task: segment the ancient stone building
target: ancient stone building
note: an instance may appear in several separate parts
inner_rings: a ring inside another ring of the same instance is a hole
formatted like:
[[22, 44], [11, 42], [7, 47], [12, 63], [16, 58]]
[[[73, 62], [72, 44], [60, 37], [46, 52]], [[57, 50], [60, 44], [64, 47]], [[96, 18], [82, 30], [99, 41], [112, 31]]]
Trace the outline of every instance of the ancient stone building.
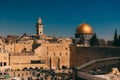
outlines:
[[63, 66], [70, 67], [70, 51], [69, 46], [72, 42], [72, 39], [70, 38], [58, 38], [51, 36], [46, 36], [43, 32], [43, 27], [41, 18], [38, 18], [37, 24], [36, 27], [37, 27], [36, 34], [34, 35], [28, 36], [25, 32], [21, 37], [17, 38], [10, 36], [9, 38], [15, 41], [5, 44], [4, 52], [5, 50], [6, 52], [11, 55], [9, 56], [11, 69], [16, 70], [16, 69], [20, 69], [21, 70], [25, 68], [36, 67], [41, 67], [49, 69], [52, 68], [57, 69], [61, 69], [62, 67]]
[[79, 44], [81, 46], [90, 46], [89, 40], [90, 40], [94, 33], [93, 34], [93, 30], [91, 26], [85, 23], [83, 23], [79, 25], [76, 30], [75, 35], [75, 44]]
[[10, 68], [10, 63], [9, 60], [10, 62], [9, 55], [8, 53], [2, 53], [4, 52], [1, 53], [0, 51], [0, 70], [6, 70], [4, 69]]
[[[88, 24], [84, 23], [83, 23], [76, 29], [75, 36], [75, 43], [73, 43], [73, 39], [71, 38], [61, 38], [53, 36], [48, 36], [43, 33], [43, 26], [41, 18], [38, 18], [37, 24], [36, 27], [37, 27], [36, 34], [32, 35], [23, 34], [21, 37], [8, 36], [5, 40], [1, 40], [1, 48], [0, 50], [1, 54], [0, 58], [1, 64], [5, 66], [0, 66], [0, 68], [4, 69], [5, 67], [10, 66], [11, 69], [15, 70], [19, 69], [22, 70], [26, 68], [28, 69], [32, 67], [34, 68], [36, 67], [40, 68], [41, 67], [49, 69], [51, 68], [56, 69], [60, 69], [64, 66], [68, 68], [71, 67], [76, 67], [84, 64], [88, 62], [93, 60], [105, 58], [116, 57], [120, 56], [120, 50], [119, 48], [107, 47], [90, 47], [89, 43], [89, 39], [93, 36], [93, 29]], [[5, 57], [7, 57], [6, 61], [2, 59]], [[9, 40], [10, 38], [10, 42]], [[5, 53], [7, 54], [4, 54]]]
[[38, 47], [35, 51], [35, 55], [40, 56], [44, 61], [45, 59], [46, 65], [47, 68], [52, 68], [57, 69], [62, 68], [62, 66], [70, 67], [70, 52], [69, 45], [68, 44], [54, 43], [50, 44], [52, 43], [48, 43], [46, 44], [40, 44], [42, 45]]

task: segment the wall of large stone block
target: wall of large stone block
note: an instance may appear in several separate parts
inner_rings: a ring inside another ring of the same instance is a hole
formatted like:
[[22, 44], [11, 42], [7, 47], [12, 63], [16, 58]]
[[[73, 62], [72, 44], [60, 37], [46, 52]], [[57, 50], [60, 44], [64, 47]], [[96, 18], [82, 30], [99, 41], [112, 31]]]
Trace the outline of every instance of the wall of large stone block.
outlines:
[[15, 70], [19, 69], [22, 70], [24, 68], [36, 67], [40, 67], [38, 68], [43, 67], [45, 68], [45, 64], [31, 64], [31, 60], [40, 60], [42, 59], [38, 57], [40, 56], [10, 56], [10, 63], [11, 69]]
[[120, 48], [106, 47], [82, 47], [74, 45], [71, 45], [70, 50], [71, 54], [70, 52], [70, 66], [72, 67], [76, 67], [88, 62], [93, 60], [106, 58], [115, 57], [120, 57]]
[[[69, 45], [68, 44], [64, 44], [55, 43], [51, 44], [40, 44], [42, 45], [38, 47], [35, 51], [35, 55], [40, 56], [42, 56], [40, 57], [46, 60], [46, 67], [49, 68], [50, 68], [50, 64], [51, 66], [51, 68], [57, 69], [62, 68], [62, 66], [70, 67], [70, 63], [69, 65], [70, 61], [70, 52]], [[51, 62], [50, 60], [51, 58]]]
[[0, 70], [3, 70], [9, 67], [9, 54], [5, 53], [0, 53]]
[[[81, 71], [89, 72], [91, 70], [95, 69], [99, 69], [104, 66], [105, 66], [104, 69], [107, 68], [109, 68], [109, 66], [116, 65], [120, 64], [119, 63], [119, 60], [115, 59], [111, 60], [105, 61], [102, 61], [96, 62], [81, 69]], [[112, 69], [112, 68], [111, 67], [111, 69]], [[106, 69], [106, 71], [107, 71], [107, 70]]]
[[32, 44], [26, 44], [18, 43], [14, 43], [16, 44], [5, 45], [5, 48], [8, 53], [21, 53], [21, 51], [25, 48], [27, 49], [25, 50], [30, 52], [32, 49]]

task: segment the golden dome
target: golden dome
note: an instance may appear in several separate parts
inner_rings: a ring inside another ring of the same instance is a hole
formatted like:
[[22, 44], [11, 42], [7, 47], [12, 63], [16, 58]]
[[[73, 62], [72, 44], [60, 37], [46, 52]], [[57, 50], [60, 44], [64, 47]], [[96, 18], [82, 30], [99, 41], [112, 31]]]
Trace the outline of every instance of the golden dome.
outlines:
[[93, 34], [93, 30], [92, 29], [88, 24], [84, 23], [80, 24], [76, 30], [76, 33], [79, 34]]

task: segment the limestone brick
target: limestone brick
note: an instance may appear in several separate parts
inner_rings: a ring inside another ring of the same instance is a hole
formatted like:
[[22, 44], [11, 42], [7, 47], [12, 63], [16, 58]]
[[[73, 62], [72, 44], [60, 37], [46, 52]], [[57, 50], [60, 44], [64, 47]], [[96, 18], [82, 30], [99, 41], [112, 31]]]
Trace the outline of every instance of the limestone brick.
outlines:
[[0, 70], [3, 70], [9, 66], [9, 54], [7, 53], [0, 53]]
[[35, 67], [33, 68], [37, 67], [41, 68], [39, 67], [45, 67], [45, 64], [39, 64], [41, 63], [37, 64], [32, 64], [31, 61], [40, 60], [42, 59], [38, 56], [32, 56], [34, 55], [30, 56], [10, 56], [10, 64], [12, 69], [14, 70], [18, 69], [23, 70], [21, 69], [26, 68]]
[[[41, 46], [40, 46], [35, 50], [35, 54], [44, 57], [42, 58], [47, 60], [46, 61], [47, 65], [46, 63], [47, 68], [51, 68], [49, 67], [57, 69], [59, 68], [63, 68], [61, 67], [64, 66], [70, 67], [70, 63], [69, 65], [70, 60], [69, 55], [70, 57], [70, 52], [69, 45], [67, 44], [61, 44], [57, 43], [49, 44], [51, 43], [47, 44], [49, 43], [45, 44], [41, 44]], [[51, 62], [50, 60], [51, 58]]]

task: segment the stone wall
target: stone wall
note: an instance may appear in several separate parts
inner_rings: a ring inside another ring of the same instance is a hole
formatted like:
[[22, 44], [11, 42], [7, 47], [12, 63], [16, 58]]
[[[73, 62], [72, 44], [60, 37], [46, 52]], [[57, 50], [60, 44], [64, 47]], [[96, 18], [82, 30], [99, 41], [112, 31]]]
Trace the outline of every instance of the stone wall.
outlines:
[[32, 44], [26, 43], [27, 44], [19, 43], [14, 43], [16, 44], [11, 44], [5, 45], [5, 50], [9, 53], [21, 53], [22, 50], [26, 48], [27, 49], [25, 50], [30, 52], [32, 49]]
[[[113, 69], [109, 66], [115, 67], [115, 65], [118, 65], [120, 61], [116, 59], [113, 59], [113, 60], [99, 61], [87, 66], [82, 69], [81, 70], [81, 71], [88, 72], [92, 70], [93, 70], [97, 69], [95, 70], [99, 69], [103, 69], [103, 70], [107, 71], [106, 67], [107, 68], [110, 68], [108, 70], [111, 69]], [[103, 68], [104, 66], [104, 69]]]
[[45, 59], [47, 68], [56, 68], [54, 69], [62, 68], [62, 66], [70, 67], [70, 52], [69, 45], [67, 44], [53, 43], [47, 44], [49, 43], [45, 44], [40, 44], [42, 45], [38, 47], [35, 51], [35, 55], [40, 56], [41, 56], [42, 59]]
[[16, 70], [18, 69], [21, 70], [25, 68], [36, 67], [40, 67], [38, 68], [43, 67], [45, 68], [45, 64], [32, 64], [31, 61], [35, 60], [33, 61], [37, 60], [41, 60], [42, 59], [38, 56], [32, 56], [34, 55], [30, 56], [10, 56], [10, 63], [11, 69]]
[[106, 47], [82, 47], [74, 45], [71, 45], [70, 50], [71, 54], [70, 52], [70, 66], [72, 67], [76, 67], [88, 62], [93, 60], [105, 58], [116, 57], [120, 57], [120, 48]]
[[9, 54], [5, 53], [0, 53], [0, 70], [3, 70], [9, 66]]

